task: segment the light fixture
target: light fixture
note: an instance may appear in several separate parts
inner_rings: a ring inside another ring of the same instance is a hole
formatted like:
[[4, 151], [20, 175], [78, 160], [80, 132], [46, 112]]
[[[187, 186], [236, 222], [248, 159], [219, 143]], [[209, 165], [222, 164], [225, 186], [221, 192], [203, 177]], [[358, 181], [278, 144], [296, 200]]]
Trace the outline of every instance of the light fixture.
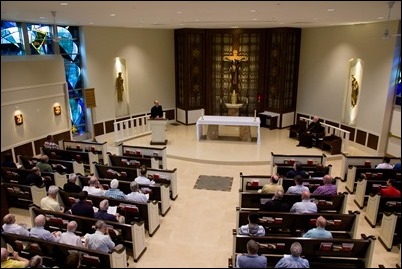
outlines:
[[14, 118], [16, 126], [17, 125], [22, 125], [23, 123], [23, 116], [21, 112], [22, 111], [17, 110], [14, 114]]
[[61, 113], [61, 106], [60, 105], [57, 105], [53, 106], [53, 109], [54, 115], [60, 115]]

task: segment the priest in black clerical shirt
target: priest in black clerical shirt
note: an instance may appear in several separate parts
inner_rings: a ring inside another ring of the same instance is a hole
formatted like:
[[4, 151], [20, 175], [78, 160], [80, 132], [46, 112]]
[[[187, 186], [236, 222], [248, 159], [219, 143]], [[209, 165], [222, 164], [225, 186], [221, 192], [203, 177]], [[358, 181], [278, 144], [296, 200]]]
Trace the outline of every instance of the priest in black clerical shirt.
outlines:
[[163, 118], [163, 111], [162, 106], [159, 105], [159, 101], [157, 100], [155, 100], [154, 103], [154, 105], [151, 110], [151, 114], [150, 118], [153, 119], [158, 119]]

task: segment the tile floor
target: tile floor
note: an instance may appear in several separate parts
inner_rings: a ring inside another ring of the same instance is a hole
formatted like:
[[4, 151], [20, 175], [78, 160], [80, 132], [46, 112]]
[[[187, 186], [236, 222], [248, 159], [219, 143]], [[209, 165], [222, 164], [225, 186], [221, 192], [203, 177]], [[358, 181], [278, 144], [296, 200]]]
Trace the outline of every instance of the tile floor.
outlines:
[[[308, 149], [301, 147], [296, 147], [297, 141], [289, 138], [287, 129], [278, 130], [261, 129], [261, 135], [262, 141], [260, 145], [250, 142], [216, 141], [196, 140], [195, 126], [180, 126], [167, 125], [167, 143], [168, 169], [177, 168], [178, 176], [178, 198], [172, 202], [171, 209], [165, 217], [161, 217], [161, 227], [152, 238], [146, 235], [147, 250], [136, 264], [130, 257], [130, 268], [222, 268], [227, 267], [227, 260], [231, 256], [233, 245], [232, 231], [235, 227], [236, 213], [235, 209], [239, 202], [239, 173], [261, 175], [268, 175], [270, 170], [270, 162], [271, 152], [278, 154], [323, 154], [321, 150], [314, 148]], [[199, 175], [209, 175], [234, 177], [234, 181], [230, 192], [202, 190], [193, 188]], [[395, 268], [395, 264], [400, 262], [399, 248], [395, 247], [389, 253], [376, 239], [375, 252], [372, 264], [374, 268], [381, 264], [389, 268]], [[358, 234], [363, 233], [370, 235], [379, 236], [379, 227], [371, 228], [364, 218], [365, 208], [361, 212]], [[328, 157], [327, 164], [333, 164], [333, 176], [340, 176], [341, 158], [337, 156], [332, 156], [326, 153]], [[151, 137], [148, 135], [124, 142], [125, 145], [149, 146]], [[10, 208], [11, 212], [16, 214], [18, 222], [25, 222], [30, 225], [28, 210]], [[112, 134], [97, 137], [98, 142], [107, 141], [109, 151], [113, 153], [119, 153], [114, 144]], [[363, 150], [349, 146], [347, 149], [350, 154], [363, 156], [370, 154]], [[348, 195], [348, 210], [359, 210], [353, 202], [354, 195]], [[239, 130], [235, 127], [223, 127], [221, 133], [234, 134]], [[338, 191], [345, 191], [343, 183]]]

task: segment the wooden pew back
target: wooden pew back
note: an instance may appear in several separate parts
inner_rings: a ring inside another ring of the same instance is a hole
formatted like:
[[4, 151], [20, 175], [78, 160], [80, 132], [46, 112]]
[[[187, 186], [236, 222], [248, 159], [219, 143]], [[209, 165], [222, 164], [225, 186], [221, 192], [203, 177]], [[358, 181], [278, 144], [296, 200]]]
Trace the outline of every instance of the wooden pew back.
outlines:
[[67, 258], [71, 251], [77, 251], [82, 253], [89, 258], [87, 258], [82, 261], [82, 265], [89, 265], [87, 262], [99, 261], [95, 263], [95, 267], [102, 268], [127, 268], [127, 259], [125, 246], [119, 245], [116, 246], [111, 253], [106, 253], [81, 247], [58, 243], [32, 237], [2, 232], [1, 236], [4, 241], [14, 249], [23, 252], [27, 255], [32, 255], [32, 246], [35, 246], [35, 249], [40, 252], [34, 254], [41, 254], [52, 261], [53, 265], [61, 268], [65, 267], [66, 258]]
[[[346, 213], [346, 208], [347, 198], [345, 193], [339, 193], [336, 195], [311, 195], [312, 200], [317, 203], [318, 212], [329, 212]], [[260, 208], [267, 200], [272, 198], [273, 194], [264, 194], [253, 192], [239, 192], [240, 196], [240, 202], [239, 207], [243, 209], [250, 208]], [[301, 202], [301, 195], [288, 194], [284, 194], [283, 201], [285, 201], [291, 206], [296, 202]]]
[[271, 151], [271, 175], [273, 175], [277, 173], [277, 168], [276, 164], [282, 164], [293, 165], [293, 162], [299, 161], [300, 162], [307, 165], [308, 164], [310, 165], [319, 163], [323, 165], [324, 167], [326, 164], [326, 160], [327, 156], [325, 154], [319, 155], [293, 155], [275, 154]]
[[237, 208], [237, 227], [248, 224], [248, 217], [251, 212], [254, 212], [258, 214], [260, 219], [260, 225], [264, 226], [266, 231], [266, 235], [290, 236], [300, 237], [304, 233], [313, 228], [316, 228], [316, 220], [319, 216], [323, 216], [327, 221], [326, 230], [332, 232], [334, 238], [356, 238], [356, 234], [357, 230], [360, 212], [358, 211], [353, 212], [349, 210], [348, 214], [328, 213], [323, 213], [301, 214], [286, 212], [272, 212], [248, 210]]
[[369, 194], [368, 199], [365, 218], [371, 227], [375, 228], [378, 223], [382, 219], [384, 212], [401, 212], [401, 197], [385, 197], [378, 194]]
[[[1, 185], [2, 195], [5, 196], [9, 207], [16, 207], [20, 208], [27, 209], [29, 205], [34, 204], [40, 206], [41, 199], [47, 196], [46, 188], [44, 186], [40, 188], [34, 185], [29, 185], [31, 186], [18, 184], [13, 183], [3, 182]], [[6, 205], [1, 205], [4, 206]]]
[[122, 144], [120, 144], [119, 147], [119, 155], [124, 156], [140, 156], [144, 158], [156, 158], [159, 162], [159, 166], [157, 167], [151, 166], [154, 168], [164, 169], [168, 169], [167, 166], [167, 162], [166, 147], [152, 147], [134, 146], [130, 146]]

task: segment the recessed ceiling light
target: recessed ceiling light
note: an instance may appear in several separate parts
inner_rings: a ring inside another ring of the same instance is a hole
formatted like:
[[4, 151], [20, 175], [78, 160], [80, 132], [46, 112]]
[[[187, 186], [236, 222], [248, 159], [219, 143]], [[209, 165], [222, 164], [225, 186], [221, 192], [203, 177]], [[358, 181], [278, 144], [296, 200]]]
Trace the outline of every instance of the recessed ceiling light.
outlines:
[[381, 16], [377, 18], [377, 19], [381, 20], [385, 18]]
[[336, 10], [333, 8], [331, 8], [326, 10], [329, 12], [332, 12]]
[[45, 17], [41, 16], [40, 19], [45, 19]]
[[257, 11], [253, 9], [249, 11], [252, 13], [255, 13]]
[[113, 13], [110, 13], [112, 14], [108, 14], [113, 17], [117, 15]]
[[256, 21], [259, 19], [254, 18], [251, 20]]
[[62, 6], [67, 6], [69, 4], [65, 2], [63, 2], [59, 4]]
[[180, 11], [178, 11], [177, 14], [182, 14], [182, 12]]
[[91, 22], [88, 24], [92, 25], [95, 23]]

